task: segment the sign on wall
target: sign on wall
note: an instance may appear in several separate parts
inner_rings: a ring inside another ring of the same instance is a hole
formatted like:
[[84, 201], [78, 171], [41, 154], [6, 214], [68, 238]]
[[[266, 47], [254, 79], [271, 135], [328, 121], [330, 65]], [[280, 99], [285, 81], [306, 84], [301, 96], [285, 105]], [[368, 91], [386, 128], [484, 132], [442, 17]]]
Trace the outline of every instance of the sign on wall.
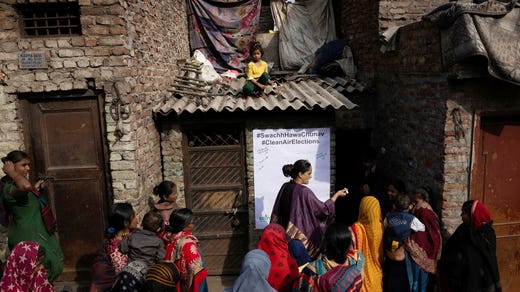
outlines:
[[320, 200], [324, 201], [330, 198], [330, 128], [309, 128], [307, 129], [259, 129], [253, 130], [254, 172], [255, 206], [255, 225], [256, 229], [262, 229], [269, 224], [273, 205], [279, 190], [284, 183], [291, 179], [283, 176], [282, 167], [287, 164], [291, 164], [300, 159], [307, 159], [313, 167], [312, 179], [308, 185]]
[[22, 69], [31, 69], [44, 68], [48, 68], [47, 61], [44, 53], [38, 52], [25, 52], [19, 54], [19, 68]]

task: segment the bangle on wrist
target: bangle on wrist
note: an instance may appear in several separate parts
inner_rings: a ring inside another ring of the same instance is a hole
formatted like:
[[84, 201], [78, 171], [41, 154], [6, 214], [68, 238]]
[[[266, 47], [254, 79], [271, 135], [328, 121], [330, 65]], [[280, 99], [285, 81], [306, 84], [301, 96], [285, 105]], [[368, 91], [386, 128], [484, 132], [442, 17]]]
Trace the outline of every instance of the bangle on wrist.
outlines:
[[19, 176], [22, 176], [18, 173], [17, 173], [11, 177], [13, 180]]

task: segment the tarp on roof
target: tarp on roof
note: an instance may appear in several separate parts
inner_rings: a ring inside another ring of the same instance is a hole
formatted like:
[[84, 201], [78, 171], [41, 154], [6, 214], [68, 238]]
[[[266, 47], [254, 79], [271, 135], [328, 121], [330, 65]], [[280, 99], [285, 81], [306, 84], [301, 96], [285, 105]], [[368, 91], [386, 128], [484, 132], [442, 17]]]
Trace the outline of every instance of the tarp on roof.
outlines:
[[520, 17], [520, 4], [516, 1], [505, 3], [494, 1], [488, 1], [480, 4], [451, 2], [440, 6], [423, 17], [423, 20], [437, 24], [441, 29], [441, 45], [444, 62], [448, 67], [474, 56], [483, 57], [487, 60], [489, 74], [495, 77], [515, 84], [520, 85], [520, 51], [519, 47], [520, 33], [519, 21]]
[[168, 115], [174, 113], [178, 116], [184, 113], [207, 112], [225, 112], [245, 111], [272, 110], [276, 109], [285, 110], [289, 109], [298, 110], [302, 110], [325, 109], [329, 108], [337, 110], [344, 109], [352, 109], [358, 106], [347, 98], [346, 94], [363, 91], [364, 87], [353, 79], [348, 79], [337, 77], [333, 79], [314, 76], [309, 77], [305, 76], [285, 82], [277, 87], [275, 91], [262, 97], [238, 96], [231, 94], [212, 96], [199, 96], [186, 94], [170, 96], [162, 103], [154, 107], [153, 111], [155, 114]]
[[187, 1], [188, 11], [188, 23], [190, 34], [190, 45], [192, 51], [199, 50], [209, 59], [217, 70], [237, 69], [242, 71], [243, 65], [242, 61], [248, 57], [250, 44], [258, 28], [259, 19], [261, 4], [261, 0], [227, 1], [214, 0], [210, 1], [204, 0], [191, 0]]
[[271, 0], [271, 11], [276, 24], [279, 30], [279, 47], [280, 65], [282, 70], [297, 70], [303, 65], [305, 61], [304, 57], [313, 55], [316, 50], [324, 44], [328, 42], [336, 39], [333, 6], [331, 0], [297, 0], [293, 1], [279, 0]]

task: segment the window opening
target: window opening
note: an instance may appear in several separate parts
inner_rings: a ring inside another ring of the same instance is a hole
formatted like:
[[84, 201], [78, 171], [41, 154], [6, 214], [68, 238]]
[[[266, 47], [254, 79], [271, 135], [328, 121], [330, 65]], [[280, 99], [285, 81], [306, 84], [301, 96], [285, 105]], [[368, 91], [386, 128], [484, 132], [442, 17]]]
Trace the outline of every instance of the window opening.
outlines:
[[81, 33], [80, 17], [79, 6], [77, 2], [71, 2], [67, 3], [39, 3], [19, 4], [15, 6], [21, 14], [21, 22], [22, 28], [26, 36], [31, 36], [42, 37], [40, 36], [80, 35]]

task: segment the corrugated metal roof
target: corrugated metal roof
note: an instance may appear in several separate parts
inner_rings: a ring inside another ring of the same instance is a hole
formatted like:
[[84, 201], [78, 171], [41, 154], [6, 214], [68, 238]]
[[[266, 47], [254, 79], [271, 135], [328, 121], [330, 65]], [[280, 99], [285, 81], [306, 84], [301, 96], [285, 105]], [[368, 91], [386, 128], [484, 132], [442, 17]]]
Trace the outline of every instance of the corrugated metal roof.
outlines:
[[351, 101], [341, 92], [350, 93], [356, 91], [363, 91], [363, 87], [353, 79], [337, 78], [326, 78], [310, 75], [288, 78], [276, 88], [274, 92], [259, 97], [235, 95], [230, 92], [222, 95], [216, 95], [200, 96], [183, 93], [173, 94], [162, 103], [153, 108], [155, 114], [167, 115], [174, 113], [178, 116], [184, 113], [207, 112], [212, 111], [216, 112], [253, 111], [257, 111], [263, 109], [269, 110], [278, 109], [310, 110], [318, 108], [324, 109], [328, 108], [339, 109], [352, 109], [358, 106]]

